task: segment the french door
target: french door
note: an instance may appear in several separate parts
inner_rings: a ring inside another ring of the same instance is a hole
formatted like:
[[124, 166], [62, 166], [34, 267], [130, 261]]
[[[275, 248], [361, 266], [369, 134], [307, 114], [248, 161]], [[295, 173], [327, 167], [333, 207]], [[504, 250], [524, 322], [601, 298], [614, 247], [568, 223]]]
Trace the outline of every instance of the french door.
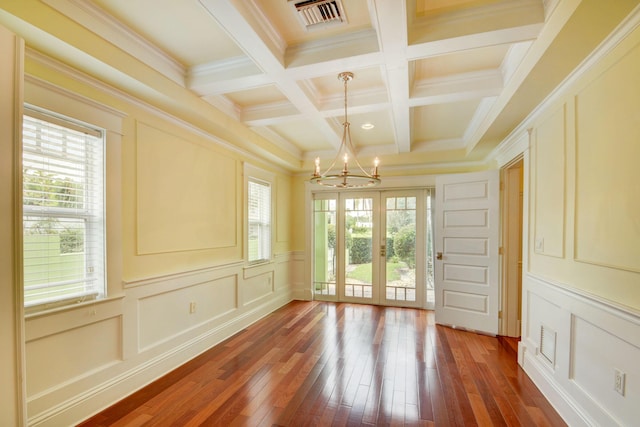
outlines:
[[428, 307], [433, 300], [432, 288], [433, 280], [429, 233], [430, 215], [430, 190], [420, 190], [314, 193], [313, 224], [313, 282], [314, 298], [318, 299], [411, 307]]

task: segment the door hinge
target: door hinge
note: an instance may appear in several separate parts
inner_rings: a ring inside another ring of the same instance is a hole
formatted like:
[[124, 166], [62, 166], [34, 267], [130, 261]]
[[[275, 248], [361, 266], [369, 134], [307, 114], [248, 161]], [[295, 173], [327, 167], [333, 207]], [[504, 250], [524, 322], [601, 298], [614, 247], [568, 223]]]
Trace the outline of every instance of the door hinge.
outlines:
[[502, 319], [503, 315], [503, 313], [501, 309], [498, 313], [498, 318], [501, 319]]
[[498, 254], [501, 255], [503, 254], [503, 247], [500, 246], [498, 249]]

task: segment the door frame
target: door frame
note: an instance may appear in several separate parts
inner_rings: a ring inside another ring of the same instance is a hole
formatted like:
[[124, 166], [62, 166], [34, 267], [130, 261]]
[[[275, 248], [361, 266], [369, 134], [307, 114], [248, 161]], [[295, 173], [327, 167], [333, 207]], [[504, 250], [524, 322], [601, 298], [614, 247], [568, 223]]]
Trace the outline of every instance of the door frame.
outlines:
[[[301, 183], [304, 185], [305, 195], [304, 199], [297, 204], [294, 203], [294, 210], [300, 207], [300, 211], [304, 211], [305, 233], [305, 252], [299, 257], [303, 259], [304, 267], [303, 280], [298, 282], [299, 284], [294, 286], [293, 295], [295, 299], [311, 301], [314, 299], [313, 255], [314, 251], [313, 246], [313, 234], [314, 230], [313, 215], [313, 193], [336, 193], [336, 189], [313, 184], [306, 179]], [[374, 191], [397, 190], [423, 190], [435, 188], [435, 175], [417, 175], [413, 176], [399, 176], [385, 177], [380, 185], [376, 186]], [[422, 298], [424, 299], [420, 308], [426, 308], [426, 298]], [[345, 192], [349, 190], [341, 190], [341, 192]], [[304, 206], [299, 206], [301, 202]]]
[[521, 337], [522, 303], [523, 259], [524, 215], [524, 159], [521, 154], [500, 169], [501, 179], [501, 267], [500, 271], [501, 277], [501, 300], [502, 298], [499, 332], [501, 336]]

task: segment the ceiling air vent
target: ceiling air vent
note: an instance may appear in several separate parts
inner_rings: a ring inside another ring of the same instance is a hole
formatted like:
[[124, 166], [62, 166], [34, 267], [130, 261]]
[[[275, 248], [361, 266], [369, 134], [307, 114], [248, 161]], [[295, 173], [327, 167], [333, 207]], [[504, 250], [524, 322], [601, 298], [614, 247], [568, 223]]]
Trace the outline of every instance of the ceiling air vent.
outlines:
[[343, 7], [340, 0], [307, 0], [305, 1], [295, 0], [290, 2], [295, 9], [300, 20], [307, 29], [312, 29], [328, 25], [346, 23], [346, 18]]

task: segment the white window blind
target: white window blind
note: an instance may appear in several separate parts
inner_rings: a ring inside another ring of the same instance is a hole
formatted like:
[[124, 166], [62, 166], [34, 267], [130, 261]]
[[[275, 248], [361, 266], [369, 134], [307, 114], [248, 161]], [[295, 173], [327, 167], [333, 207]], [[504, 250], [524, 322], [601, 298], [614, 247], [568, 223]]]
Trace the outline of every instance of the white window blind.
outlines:
[[26, 110], [23, 124], [23, 231], [24, 253], [24, 299], [26, 307], [39, 305], [72, 302], [105, 295], [104, 216], [104, 139], [100, 131], [36, 111]]
[[271, 256], [271, 187], [269, 183], [249, 178], [248, 184], [248, 262], [256, 262], [269, 260]]

